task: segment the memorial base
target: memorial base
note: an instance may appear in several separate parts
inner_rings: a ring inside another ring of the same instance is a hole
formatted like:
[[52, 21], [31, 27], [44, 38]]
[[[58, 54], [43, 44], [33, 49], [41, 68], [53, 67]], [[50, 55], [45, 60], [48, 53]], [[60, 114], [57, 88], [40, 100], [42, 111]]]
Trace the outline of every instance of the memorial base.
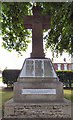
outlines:
[[38, 120], [42, 119], [41, 118], [45, 119], [56, 118], [54, 119], [61, 118], [59, 119], [63, 118], [61, 119], [65, 118], [68, 119], [66, 118], [70, 119], [71, 117], [71, 102], [65, 99], [64, 102], [57, 102], [41, 103], [17, 103], [12, 100], [14, 99], [12, 99], [5, 104], [4, 112], [4, 116], [5, 120], [7, 117], [8, 119], [11, 118], [15, 118], [13, 119], [17, 118], [20, 119], [24, 118], [22, 119], [34, 118], [34, 119], [38, 118]]
[[40, 120], [61, 119], [63, 120], [64, 118], [69, 120], [71, 117], [71, 102], [67, 100], [64, 100], [63, 91], [63, 85], [59, 80], [53, 67], [53, 65], [50, 59], [26, 59], [24, 63], [21, 71], [16, 83], [14, 83], [14, 94], [13, 99], [12, 99], [6, 103], [5, 102], [4, 109], [4, 118], [2, 119], [10, 119], [10, 120], [14, 118], [14, 120], [17, 119], [21, 119], [25, 120], [32, 119], [36, 120], [36, 119]]

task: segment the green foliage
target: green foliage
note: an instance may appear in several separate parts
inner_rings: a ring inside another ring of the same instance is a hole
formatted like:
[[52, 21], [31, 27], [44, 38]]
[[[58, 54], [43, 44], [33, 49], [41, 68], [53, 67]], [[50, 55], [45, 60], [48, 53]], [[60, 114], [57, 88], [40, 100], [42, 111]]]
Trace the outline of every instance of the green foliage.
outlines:
[[29, 41], [28, 38], [29, 33], [28, 31], [24, 29], [24, 14], [25, 16], [28, 12], [28, 3], [25, 3], [27, 4], [20, 2], [22, 3], [16, 2], [9, 2], [5, 3], [6, 2], [2, 3], [2, 30], [3, 40], [3, 44], [4, 48], [8, 49], [9, 50], [13, 50], [11, 49], [18, 51], [20, 53], [22, 51], [26, 51]]
[[72, 84], [73, 86], [73, 71], [56, 71], [60, 81], [64, 83], [63, 84], [67, 87], [71, 87], [69, 88], [73, 87]]
[[[50, 8], [53, 9], [49, 11], [51, 11], [51, 29], [49, 33], [48, 31], [48, 36], [45, 37], [47, 37], [46, 48], [49, 48], [50, 45], [51, 50], [54, 52], [59, 53], [60, 51], [61, 55], [63, 51], [66, 51], [70, 53], [70, 55], [73, 51], [73, 46], [72, 42], [73, 38], [73, 1], [72, 3], [68, 2], [70, 3], [58, 3], [54, 4], [53, 2], [53, 6]], [[48, 5], [47, 3], [47, 7], [48, 9]]]
[[[54, 54], [54, 52], [59, 53], [60, 51], [61, 55], [64, 50], [70, 53], [70, 54], [73, 53], [73, 46], [72, 42], [73, 38], [73, 2], [41, 2], [42, 3], [38, 2], [40, 3], [35, 3], [39, 5], [43, 8], [42, 10], [42, 14], [46, 14], [50, 15], [51, 19], [52, 20], [47, 22], [50, 22], [50, 29], [48, 33], [44, 38], [44, 39], [46, 42], [46, 49], [49, 48], [51, 49]], [[3, 44], [4, 48], [9, 49], [7, 50], [11, 50], [13, 49], [19, 52], [24, 51], [26, 51], [29, 41], [28, 39], [29, 33], [25, 28], [24, 30], [24, 16], [27, 15], [31, 14], [32, 5], [30, 2], [24, 3], [26, 2], [6, 2], [2, 3], [2, 22], [1, 20], [2, 26]]]
[[19, 74], [20, 72], [20, 70], [4, 70], [2, 73], [3, 83], [7, 84], [7, 86], [12, 86], [14, 82], [16, 82]]

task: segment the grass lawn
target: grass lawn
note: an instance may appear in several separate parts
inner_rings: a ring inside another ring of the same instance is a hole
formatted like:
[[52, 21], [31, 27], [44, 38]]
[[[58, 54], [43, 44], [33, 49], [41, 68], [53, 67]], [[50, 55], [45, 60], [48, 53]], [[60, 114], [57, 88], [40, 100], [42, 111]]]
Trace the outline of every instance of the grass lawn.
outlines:
[[72, 101], [73, 103], [73, 90], [64, 90], [64, 97], [67, 99]]
[[0, 82], [2, 82], [2, 78], [0, 76]]
[[8, 90], [7, 88], [2, 90], [0, 88], [0, 108], [2, 105], [3, 104], [8, 100], [13, 97], [13, 90], [9, 88]]

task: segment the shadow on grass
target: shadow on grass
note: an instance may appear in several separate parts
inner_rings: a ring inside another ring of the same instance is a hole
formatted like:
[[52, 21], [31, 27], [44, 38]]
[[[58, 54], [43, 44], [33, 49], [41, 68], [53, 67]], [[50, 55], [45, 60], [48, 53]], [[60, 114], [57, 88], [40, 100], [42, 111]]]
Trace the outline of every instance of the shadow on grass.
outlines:
[[13, 91], [13, 87], [5, 87], [1, 89], [3, 90], [1, 91]]

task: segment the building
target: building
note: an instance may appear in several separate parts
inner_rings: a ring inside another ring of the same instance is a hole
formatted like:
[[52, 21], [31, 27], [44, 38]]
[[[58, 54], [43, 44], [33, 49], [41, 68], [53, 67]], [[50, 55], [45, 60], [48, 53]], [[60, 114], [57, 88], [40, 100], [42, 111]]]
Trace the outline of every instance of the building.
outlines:
[[73, 70], [73, 55], [72, 53], [71, 58], [68, 62], [65, 57], [64, 60], [62, 62], [58, 62], [54, 63], [56, 62], [53, 63], [55, 70]]
[[55, 70], [73, 70], [73, 63], [53, 63]]

